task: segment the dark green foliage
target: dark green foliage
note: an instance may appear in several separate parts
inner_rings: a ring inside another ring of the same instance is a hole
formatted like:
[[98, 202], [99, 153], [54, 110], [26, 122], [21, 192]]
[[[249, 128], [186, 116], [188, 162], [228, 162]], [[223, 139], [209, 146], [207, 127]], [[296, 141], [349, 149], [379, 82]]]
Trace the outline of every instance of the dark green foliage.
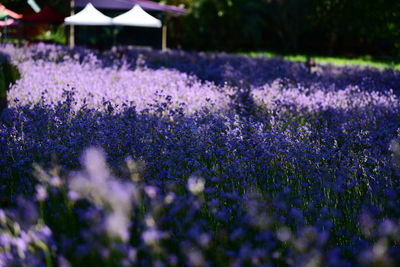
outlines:
[[368, 54], [379, 57], [394, 57], [400, 55], [400, 2], [389, 0], [367, 1], [358, 0], [352, 1], [338, 0], [198, 0], [191, 0], [190, 14], [173, 22], [174, 41], [186, 48], [205, 50], [254, 50], [273, 49], [279, 52], [294, 53], [302, 53], [337, 54], [352, 56]]
[[[211, 0], [153, 0], [160, 3], [175, 5], [184, 4], [189, 11], [187, 15], [179, 17], [171, 17], [165, 20], [169, 22], [168, 42], [170, 47], [181, 47], [186, 49], [197, 50], [241, 51], [248, 50], [274, 50], [278, 52], [292, 53], [327, 54], [331, 55], [358, 56], [368, 54], [382, 59], [400, 57], [400, 1], [390, 0], [377, 0], [373, 1], [357, 0]], [[69, 8], [70, 0], [35, 0], [40, 6], [49, 5], [62, 14], [69, 14]], [[27, 6], [26, 0], [4, 0], [3, 4], [18, 11]]]
[[315, 10], [313, 16], [311, 28], [312, 31], [321, 33], [327, 42], [329, 50], [343, 50], [355, 53], [359, 52], [370, 53], [380, 57], [387, 56], [400, 56], [400, 2], [388, 0], [367, 1], [357, 0], [352, 1], [338, 0], [329, 0], [315, 1]]
[[7, 95], [6, 91], [8, 90], [11, 83], [13, 83], [20, 78], [20, 75], [17, 68], [9, 62], [9, 61], [8, 57], [4, 56], [5, 55], [0, 54], [0, 111], [2, 111], [7, 105]]

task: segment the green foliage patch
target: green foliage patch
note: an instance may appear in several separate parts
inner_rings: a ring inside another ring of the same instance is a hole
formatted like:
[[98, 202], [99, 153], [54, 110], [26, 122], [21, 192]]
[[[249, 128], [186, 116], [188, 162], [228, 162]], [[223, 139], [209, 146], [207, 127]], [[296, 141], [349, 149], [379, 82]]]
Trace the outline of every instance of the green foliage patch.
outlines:
[[4, 58], [0, 58], [0, 110], [2, 110], [7, 104], [7, 89], [8, 91], [10, 85], [20, 78], [20, 74], [17, 68], [9, 62], [7, 57], [2, 57]]

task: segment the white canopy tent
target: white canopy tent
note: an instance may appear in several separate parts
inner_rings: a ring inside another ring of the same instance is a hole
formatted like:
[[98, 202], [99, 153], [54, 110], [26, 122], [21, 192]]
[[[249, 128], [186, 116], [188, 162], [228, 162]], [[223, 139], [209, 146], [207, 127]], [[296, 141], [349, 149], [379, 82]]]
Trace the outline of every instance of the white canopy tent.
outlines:
[[160, 28], [162, 25], [161, 21], [144, 11], [139, 5], [135, 5], [133, 8], [126, 12], [112, 19], [112, 23], [115, 25], [128, 26], [147, 27]]
[[65, 24], [74, 25], [94, 25], [92, 26], [99, 25], [112, 25], [112, 18], [109, 17], [105, 15], [98, 10], [90, 3], [88, 3], [83, 10], [69, 17], [65, 18]]
[[[71, 47], [75, 46], [74, 25], [82, 25], [105, 26], [115, 25], [118, 26], [132, 26], [141, 27], [160, 28], [163, 26], [160, 20], [152, 16], [145, 11], [138, 5], [136, 5], [128, 11], [114, 18], [111, 18], [105, 15], [95, 8], [91, 3], [87, 3], [83, 10], [64, 19], [66, 25], [71, 25], [69, 42]], [[163, 27], [162, 32], [162, 42], [161, 46], [164, 51], [166, 48], [166, 27]], [[73, 8], [70, 9], [73, 11]]]

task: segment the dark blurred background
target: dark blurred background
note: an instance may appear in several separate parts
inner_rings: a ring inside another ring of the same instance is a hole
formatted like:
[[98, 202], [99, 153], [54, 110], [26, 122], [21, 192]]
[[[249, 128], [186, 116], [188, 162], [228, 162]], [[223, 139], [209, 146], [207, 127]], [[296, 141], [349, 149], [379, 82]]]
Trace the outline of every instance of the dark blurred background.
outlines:
[[[189, 12], [185, 15], [177, 17], [160, 14], [148, 13], [168, 21], [168, 47], [173, 48], [178, 48], [189, 50], [241, 52], [252, 51], [269, 51], [288, 54], [307, 54], [354, 57], [368, 55], [375, 58], [386, 59], [398, 58], [400, 54], [400, 1], [396, 0], [166, 0], [157, 2], [174, 5], [183, 5]], [[69, 0], [36, 0], [39, 5], [49, 5], [62, 14], [69, 15]], [[101, 30], [104, 34], [108, 34], [119, 43], [128, 43], [127, 39], [130, 33], [124, 35], [124, 30], [120, 28]], [[20, 10], [27, 6], [26, 1], [18, 0], [6, 0], [1, 2], [11, 9]], [[160, 35], [150, 31], [146, 34], [150, 40], [155, 35], [154, 43], [159, 43]], [[137, 35], [146, 30], [130, 29]], [[82, 36], [88, 36], [85, 32]]]

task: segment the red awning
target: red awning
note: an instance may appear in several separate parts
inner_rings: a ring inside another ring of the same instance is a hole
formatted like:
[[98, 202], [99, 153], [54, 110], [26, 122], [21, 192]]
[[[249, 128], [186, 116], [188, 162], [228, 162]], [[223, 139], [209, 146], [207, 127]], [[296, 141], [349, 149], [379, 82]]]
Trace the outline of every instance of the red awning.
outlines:
[[64, 16], [61, 15], [48, 6], [44, 6], [46, 7], [43, 7], [39, 13], [38, 13], [23, 15], [23, 20], [32, 22], [51, 23], [60, 23], [64, 22]]
[[9, 16], [15, 19], [21, 19], [22, 17], [22, 15], [12, 11], [6, 8], [4, 5], [0, 4], [0, 12], [5, 13]]

